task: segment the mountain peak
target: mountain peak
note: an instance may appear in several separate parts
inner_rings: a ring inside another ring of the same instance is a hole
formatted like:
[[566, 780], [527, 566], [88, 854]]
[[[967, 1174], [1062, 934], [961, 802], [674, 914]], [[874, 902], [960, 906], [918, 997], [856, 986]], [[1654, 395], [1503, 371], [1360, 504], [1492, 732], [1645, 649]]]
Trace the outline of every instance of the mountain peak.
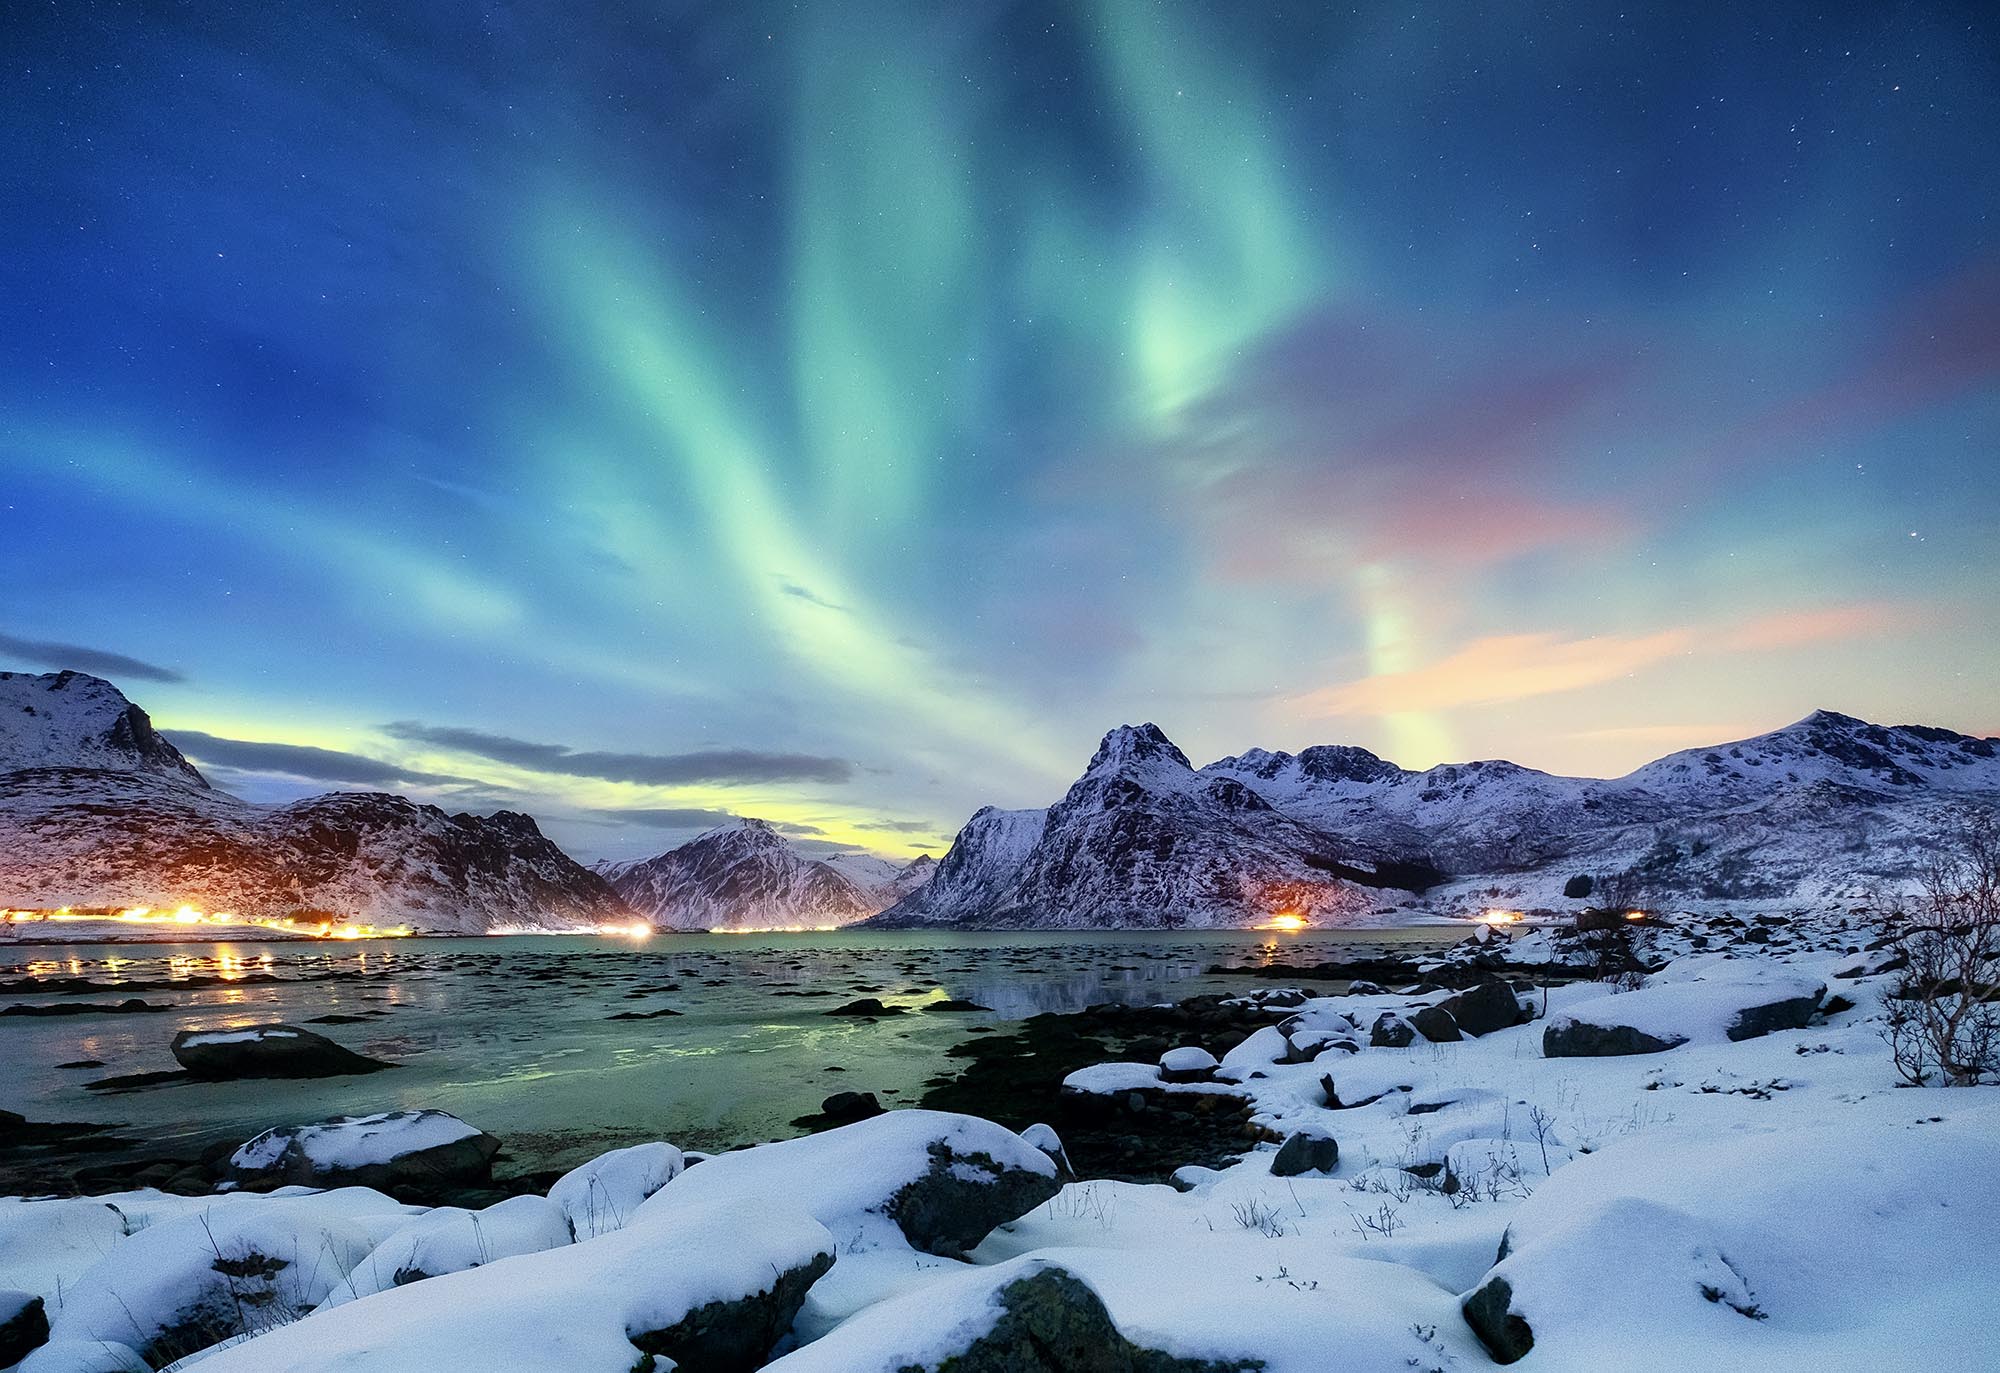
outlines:
[[1155, 724], [1149, 722], [1138, 725], [1121, 725], [1105, 735], [1089, 765], [1087, 773], [1127, 770], [1132, 767], [1163, 763], [1176, 766], [1181, 770], [1192, 771], [1192, 765], [1187, 757]]
[[113, 683], [86, 673], [66, 670], [47, 674], [0, 672], [0, 771], [37, 767], [62, 767], [148, 773], [207, 789], [207, 780], [153, 726], [146, 712], [127, 698]]

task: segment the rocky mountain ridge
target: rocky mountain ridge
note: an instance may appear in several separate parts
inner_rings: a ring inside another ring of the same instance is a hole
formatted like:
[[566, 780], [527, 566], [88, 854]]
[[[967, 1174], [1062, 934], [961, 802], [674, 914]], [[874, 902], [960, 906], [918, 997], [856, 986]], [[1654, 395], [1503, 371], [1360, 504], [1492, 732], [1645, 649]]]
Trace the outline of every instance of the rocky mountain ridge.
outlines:
[[926, 854], [901, 867], [873, 855], [859, 853], [807, 854], [796, 847], [766, 821], [746, 817], [708, 831], [670, 851], [639, 861], [597, 865], [596, 869], [634, 910], [660, 928], [693, 930], [825, 929], [856, 923], [901, 900], [928, 881], [935, 864]]
[[1045, 811], [979, 811], [960, 833], [929, 886], [876, 917], [881, 926], [1191, 927], [1258, 924], [1284, 916], [1322, 925], [1470, 912], [1488, 904], [1556, 906], [1572, 876], [1615, 877], [1654, 901], [1687, 904], [1855, 901], [1908, 881], [1964, 807], [2000, 807], [2000, 742], [1925, 726], [1883, 726], [1820, 710], [1793, 725], [1742, 741], [1671, 754], [1618, 779], [1563, 778], [1495, 759], [1409, 771], [1356, 746], [1311, 747], [1295, 755], [1258, 749], [1197, 768], [1152, 724], [1113, 729], [1066, 797]]
[[32, 909], [179, 907], [271, 920], [304, 912], [345, 922], [437, 932], [480, 933], [495, 929], [575, 929], [635, 918], [605, 882], [572, 860], [523, 813], [457, 814], [386, 793], [340, 792], [275, 806], [253, 805], [214, 788], [113, 684], [78, 672], [0, 675], [0, 904]]

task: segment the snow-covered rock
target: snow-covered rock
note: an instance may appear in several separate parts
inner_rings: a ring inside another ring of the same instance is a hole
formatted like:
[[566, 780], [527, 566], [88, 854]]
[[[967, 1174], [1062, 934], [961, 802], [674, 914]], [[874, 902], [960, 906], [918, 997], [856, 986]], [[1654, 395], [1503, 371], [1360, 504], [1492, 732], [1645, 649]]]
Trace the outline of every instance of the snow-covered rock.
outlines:
[[1198, 1046], [1182, 1046], [1166, 1051], [1159, 1059], [1160, 1080], [1167, 1082], [1195, 1082], [1209, 1079], [1220, 1065], [1214, 1054]]
[[778, 1197], [804, 1210], [855, 1247], [887, 1244], [956, 1258], [997, 1226], [1029, 1211], [1060, 1190], [1055, 1162], [1043, 1151], [1006, 1128], [974, 1117], [924, 1110], [897, 1110], [827, 1132], [715, 1156], [681, 1173], [638, 1208], [638, 1222], [688, 1206], [753, 1207]]
[[766, 821], [744, 818], [711, 830], [674, 850], [636, 862], [600, 865], [598, 870], [629, 905], [660, 928], [699, 930], [833, 928], [862, 920], [924, 885], [933, 866], [926, 855], [901, 868], [873, 855], [853, 853], [812, 856], [798, 849]]
[[1795, 1370], [1977, 1367], [1991, 1361], [1991, 1299], [2000, 1289], [2000, 1207], [1991, 1203], [2000, 1167], [2000, 1117], [1991, 1110], [1964, 1119], [1934, 1123], [1832, 1122], [1823, 1127], [1715, 1137], [1678, 1129], [1621, 1144], [1558, 1169], [1513, 1215], [1503, 1257], [1466, 1300], [1466, 1317], [1503, 1362], [1533, 1351], [1533, 1367], [1555, 1370], [1743, 1368]]
[[527, 1195], [513, 1197], [477, 1211], [443, 1206], [423, 1213], [376, 1246], [325, 1299], [320, 1310], [336, 1306], [388, 1289], [464, 1270], [515, 1255], [534, 1253], [572, 1243], [571, 1230], [561, 1210], [546, 1197]]
[[757, 1369], [789, 1327], [810, 1285], [834, 1263], [833, 1236], [780, 1195], [653, 1212], [640, 1222], [577, 1244], [517, 1256], [364, 1296], [214, 1354], [200, 1364], [205, 1373], [475, 1373], [629, 1373], [636, 1368], [673, 1366], [691, 1369]]
[[176, 1060], [193, 1076], [213, 1080], [248, 1078], [313, 1078], [368, 1073], [392, 1066], [355, 1053], [317, 1033], [281, 1022], [226, 1030], [189, 1030], [178, 1033], [169, 1046]]
[[353, 1117], [335, 1117], [315, 1124], [277, 1127], [246, 1142], [230, 1155], [225, 1168], [231, 1180], [247, 1185], [364, 1186], [420, 1195], [486, 1177], [500, 1141], [450, 1114], [435, 1110], [408, 1110]]
[[23, 1289], [50, 1299], [127, 1237], [127, 1219], [117, 1206], [99, 1198], [31, 1199], [10, 1197], [0, 1199], [0, 1287]]
[[1355, 1373], [1400, 1373], [1478, 1358], [1477, 1346], [1452, 1317], [1450, 1295], [1411, 1269], [1290, 1249], [1246, 1253], [1228, 1239], [1217, 1250], [1168, 1240], [1139, 1249], [1054, 1248], [943, 1277], [865, 1310], [830, 1334], [772, 1363], [770, 1373], [936, 1373], [942, 1369], [1103, 1370], [1107, 1373], [1208, 1373], [1260, 1367], [1265, 1373], [1322, 1373], [1332, 1366]]
[[151, 1367], [135, 1350], [119, 1342], [99, 1340], [72, 1340], [62, 1339], [49, 1342], [33, 1352], [20, 1366], [18, 1373], [152, 1373]]
[[1543, 1052], [1548, 1057], [1583, 1057], [1662, 1052], [1686, 1043], [1753, 1038], [1782, 1029], [1804, 1028], [1825, 993], [1824, 982], [1805, 974], [1744, 967], [1734, 974], [1696, 980], [1653, 980], [1633, 991], [1563, 1002], [1559, 1012], [1552, 1012], [1544, 1032]]
[[212, 1204], [194, 1214], [148, 1226], [122, 1241], [64, 1291], [50, 1313], [51, 1342], [105, 1340], [130, 1347], [155, 1368], [235, 1335], [252, 1334], [292, 1321], [322, 1302], [376, 1243], [366, 1220], [402, 1217], [403, 1208], [376, 1193], [356, 1189], [302, 1197], [234, 1199], [234, 1204]]
[[636, 1213], [639, 1205], [683, 1171], [687, 1162], [681, 1150], [663, 1142], [648, 1142], [609, 1152], [593, 1159], [564, 1175], [551, 1188], [548, 1197], [559, 1209], [571, 1234], [580, 1241], [624, 1227]]

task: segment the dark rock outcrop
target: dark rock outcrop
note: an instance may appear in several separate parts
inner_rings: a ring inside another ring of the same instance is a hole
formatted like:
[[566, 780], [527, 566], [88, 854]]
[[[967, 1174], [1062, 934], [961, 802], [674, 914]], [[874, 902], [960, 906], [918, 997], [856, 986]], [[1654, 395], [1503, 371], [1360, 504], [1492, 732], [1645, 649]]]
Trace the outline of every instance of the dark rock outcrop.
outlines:
[[915, 1366], [904, 1373], [1063, 1373], [1250, 1373], [1264, 1365], [1254, 1360], [1220, 1362], [1179, 1358], [1135, 1345], [1120, 1332], [1096, 1292], [1067, 1271], [1053, 1265], [1009, 1284], [996, 1295], [1002, 1314], [986, 1333], [930, 1370]]
[[1553, 1023], [1544, 1030], [1543, 1053], [1545, 1057], [1585, 1057], [1634, 1055], [1664, 1052], [1686, 1042], [1684, 1038], [1663, 1039], [1629, 1026], [1601, 1026], [1578, 1021]]
[[1461, 1310], [1466, 1320], [1497, 1363], [1510, 1364], [1522, 1359], [1534, 1347], [1533, 1331], [1526, 1320], [1511, 1310], [1512, 1288], [1504, 1277], [1491, 1276], [1462, 1302]]
[[0, 1290], [0, 1368], [11, 1368], [34, 1350], [48, 1341], [50, 1331], [43, 1300], [40, 1296], [22, 1291]]
[[1441, 1005], [1425, 1006], [1411, 1014], [1409, 1019], [1412, 1026], [1430, 1042], [1457, 1042], [1464, 1037], [1451, 1013]]
[[1783, 1030], [1805, 1028], [1819, 1007], [1826, 990], [1822, 987], [1812, 994], [1785, 998], [1742, 1009], [1725, 1032], [1729, 1040], [1738, 1041], [1759, 1037]]
[[370, 1073], [394, 1066], [356, 1053], [317, 1033], [286, 1024], [276, 1023], [226, 1031], [184, 1031], [174, 1037], [170, 1049], [177, 1061], [194, 1077], [211, 1080], [254, 1078], [315, 1078]]
[[1273, 1177], [1291, 1177], [1311, 1172], [1332, 1173], [1338, 1165], [1339, 1149], [1337, 1139], [1318, 1130], [1301, 1130], [1293, 1133], [1285, 1141], [1272, 1163], [1271, 1172]]
[[929, 1145], [930, 1166], [923, 1175], [900, 1189], [882, 1210], [895, 1221], [913, 1247], [941, 1256], [960, 1259], [998, 1225], [1017, 1219], [1057, 1194], [1062, 1188], [1058, 1177], [1011, 1167], [981, 1152], [962, 1154], [942, 1140]]
[[646, 1354], [671, 1359], [678, 1373], [747, 1373], [764, 1366], [774, 1346], [788, 1333], [812, 1285], [834, 1265], [834, 1255], [821, 1251], [808, 1262], [779, 1273], [769, 1289], [732, 1299], [711, 1302], [692, 1310], [670, 1326], [657, 1330], [630, 1333], [633, 1345]]
[[1439, 1004], [1439, 1008], [1449, 1013], [1457, 1029], [1466, 1035], [1481, 1036], [1524, 1023], [1529, 1018], [1523, 1012], [1516, 994], [1507, 983], [1496, 979], [1483, 982], [1471, 989], [1448, 998]]
[[1415, 1027], [1405, 1018], [1392, 1011], [1386, 1011], [1378, 1016], [1371, 1029], [1370, 1044], [1374, 1047], [1402, 1048], [1412, 1044], [1416, 1035]]

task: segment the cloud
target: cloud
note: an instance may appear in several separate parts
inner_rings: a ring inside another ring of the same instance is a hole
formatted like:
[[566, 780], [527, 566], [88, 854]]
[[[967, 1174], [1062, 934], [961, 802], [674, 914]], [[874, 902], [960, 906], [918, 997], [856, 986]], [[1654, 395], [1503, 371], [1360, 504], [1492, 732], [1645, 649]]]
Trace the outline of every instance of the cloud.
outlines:
[[1700, 653], [1767, 651], [1879, 632], [1901, 622], [1894, 607], [1873, 602], [1770, 613], [1721, 627], [1680, 626], [1638, 635], [1599, 635], [1565, 640], [1553, 632], [1478, 637], [1444, 658], [1410, 671], [1380, 674], [1298, 696], [1293, 703], [1306, 716], [1381, 716], [1440, 711], [1572, 691], [1611, 682], [1669, 658]]
[[853, 828], [866, 831], [911, 834], [933, 834], [938, 832], [938, 827], [931, 821], [901, 820], [877, 820], [864, 822], [855, 822]]
[[1846, 605], [1777, 612], [1745, 621], [1722, 634], [1717, 646], [1736, 651], [1754, 651], [1793, 647], [1830, 640], [1865, 636], [1910, 623], [1917, 610], [1913, 607], [1900, 608], [1886, 603], [1865, 602]]
[[34, 640], [0, 634], [0, 653], [41, 666], [59, 669], [70, 669], [113, 678], [134, 679], [177, 684], [187, 679], [179, 671], [120, 654], [61, 642]]
[[778, 584], [780, 592], [785, 595], [802, 600], [819, 607], [845, 613], [846, 607], [824, 598], [808, 588], [795, 582], [781, 579]]
[[596, 808], [588, 813], [617, 823], [669, 830], [711, 828], [729, 823], [737, 818], [733, 813], [721, 810], [690, 807], [670, 808]]
[[803, 781], [840, 784], [851, 780], [856, 766], [848, 760], [815, 755], [736, 749], [714, 749], [672, 754], [577, 751], [561, 745], [528, 741], [472, 729], [399, 721], [384, 726], [385, 732], [402, 741], [434, 746], [545, 773], [647, 785], [668, 786], [698, 783], [740, 784]]
[[1689, 652], [1696, 639], [1691, 629], [1675, 629], [1639, 636], [1607, 635], [1565, 640], [1550, 632], [1478, 638], [1445, 658], [1413, 671], [1382, 674], [1303, 695], [1295, 703], [1307, 715], [1383, 715], [1437, 711], [1579, 689], [1617, 679], [1674, 654]]
[[279, 773], [307, 779], [372, 787], [393, 787], [399, 784], [460, 785], [471, 783], [469, 779], [414, 770], [368, 756], [310, 746], [227, 739], [192, 730], [176, 729], [169, 732], [174, 743], [197, 762], [253, 772]]

